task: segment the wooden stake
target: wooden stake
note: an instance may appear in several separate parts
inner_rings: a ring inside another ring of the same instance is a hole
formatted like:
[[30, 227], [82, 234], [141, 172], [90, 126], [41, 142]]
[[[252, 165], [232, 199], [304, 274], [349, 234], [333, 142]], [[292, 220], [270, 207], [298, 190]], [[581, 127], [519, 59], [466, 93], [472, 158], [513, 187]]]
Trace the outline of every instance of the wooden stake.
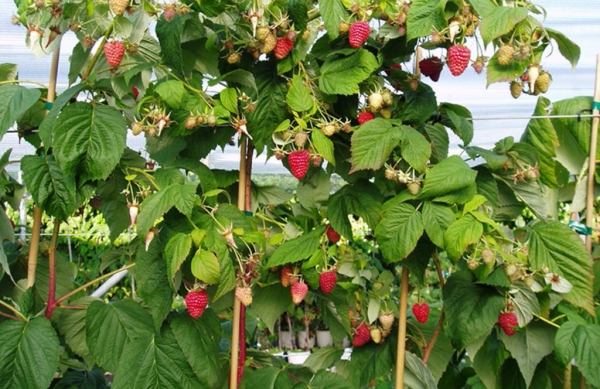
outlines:
[[397, 347], [396, 370], [395, 389], [403, 389], [404, 368], [405, 362], [406, 332], [407, 309], [408, 289], [409, 271], [407, 267], [403, 265], [402, 269], [402, 273], [400, 297], [399, 316], [398, 339]]
[[[595, 179], [596, 157], [598, 134], [598, 128], [600, 119], [597, 117], [600, 113], [600, 53], [597, 57], [595, 84], [592, 113], [594, 116], [592, 120], [591, 138], [589, 160], [589, 165], [587, 185], [587, 190], [586, 217], [585, 221], [587, 226], [594, 229], [594, 187]], [[591, 254], [592, 248], [592, 239], [591, 235], [586, 235], [586, 248]]]

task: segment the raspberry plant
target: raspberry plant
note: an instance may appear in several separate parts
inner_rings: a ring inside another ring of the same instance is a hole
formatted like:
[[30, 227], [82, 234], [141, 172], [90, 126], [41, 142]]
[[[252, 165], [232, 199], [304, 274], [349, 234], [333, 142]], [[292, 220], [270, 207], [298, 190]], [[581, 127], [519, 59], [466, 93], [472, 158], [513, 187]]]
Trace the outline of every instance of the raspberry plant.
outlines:
[[[589, 275], [598, 270], [576, 234], [557, 219], [558, 212], [551, 200], [580, 171], [589, 146], [571, 122], [547, 119], [530, 123], [521, 139], [503, 138], [490, 151], [471, 144], [474, 129], [468, 108], [437, 100], [433, 89], [421, 79], [410, 58], [420, 49], [450, 66], [458, 77], [475, 60], [478, 72], [486, 65], [487, 83], [507, 82], [513, 95], [545, 93], [551, 78], [541, 62], [551, 50], [576, 65], [580, 49], [560, 32], [545, 28], [534, 16], [543, 10], [529, 2], [513, 2], [508, 6], [480, 0], [361, 1], [321, 0], [186, 2], [28, 2], [17, 0], [14, 21], [23, 24], [26, 44], [36, 54], [55, 53], [64, 35], [73, 33], [79, 41], [70, 56], [68, 88], [54, 98], [55, 91], [19, 81], [15, 64], [0, 64], [0, 137], [13, 125], [37, 151], [21, 160], [25, 184], [35, 203], [34, 232], [44, 211], [59, 226], [92, 197], [99, 206], [115, 240], [130, 227], [136, 238], [118, 248], [127, 258], [136, 283], [135, 298], [121, 300], [86, 296], [93, 284], [74, 285], [65, 260], [55, 252], [55, 239], [38, 246], [37, 237], [20, 249], [4, 212], [0, 212], [2, 295], [0, 302], [0, 387], [46, 388], [57, 381], [67, 387], [73, 373], [105, 371], [114, 374], [113, 388], [226, 388], [230, 364], [229, 386], [264, 387], [266, 381], [289, 387], [298, 379], [314, 387], [365, 387], [375, 380], [401, 382], [405, 367], [421, 386], [431, 388], [455, 382], [460, 374], [470, 374], [469, 382], [495, 388], [497, 382], [562, 384], [563, 377], [577, 377], [599, 387], [598, 357], [589, 347], [600, 342], [594, 297], [599, 291]], [[268, 356], [246, 364], [245, 307], [238, 304], [240, 297], [272, 333], [279, 316], [296, 302], [308, 301], [318, 307], [336, 343], [332, 354], [314, 353], [309, 367], [298, 370]], [[250, 181], [253, 153], [275, 156], [299, 179], [295, 197], [275, 186], [259, 186]], [[408, 284], [421, 284], [427, 280], [436, 291], [427, 323], [411, 322], [406, 335]], [[200, 161], [214, 149], [240, 146], [240, 173], [211, 169]], [[534, 114], [572, 114], [591, 106], [591, 99], [579, 98], [553, 103], [540, 96]], [[220, 348], [223, 322], [239, 314], [239, 360]], [[199, 317], [190, 317], [181, 301], [196, 284], [204, 285], [210, 302]], [[3, 170], [0, 191], [3, 206], [17, 208], [24, 189]], [[510, 305], [520, 328], [509, 338], [497, 328], [498, 316]], [[329, 294], [319, 290], [319, 269], [337, 268], [337, 282]], [[144, 137], [150, 163], [125, 145], [128, 132]], [[449, 152], [448, 131], [457, 135], [471, 164]], [[341, 361], [341, 342], [347, 336], [356, 344], [350, 361]], [[526, 208], [536, 220], [517, 230], [514, 222]], [[334, 173], [346, 181], [343, 187], [331, 194], [330, 178]], [[367, 240], [354, 235], [354, 219], [364, 222]], [[345, 238], [335, 243], [326, 232], [326, 226]], [[481, 60], [484, 46], [495, 49], [488, 62]], [[482, 261], [482, 250], [493, 250], [497, 257]], [[439, 76], [437, 64], [425, 74], [433, 79]], [[1, 170], [8, 164], [10, 150], [0, 160]]]

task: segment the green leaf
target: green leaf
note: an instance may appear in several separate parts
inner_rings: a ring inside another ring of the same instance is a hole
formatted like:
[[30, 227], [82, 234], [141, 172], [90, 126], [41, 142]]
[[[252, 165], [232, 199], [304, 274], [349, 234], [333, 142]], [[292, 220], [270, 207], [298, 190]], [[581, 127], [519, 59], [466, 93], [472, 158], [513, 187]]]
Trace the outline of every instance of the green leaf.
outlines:
[[126, 355], [125, 350], [130, 343], [137, 340], [148, 343], [154, 333], [152, 318], [139, 304], [131, 300], [121, 300], [108, 304], [98, 301], [89, 304], [86, 315], [86, 338], [88, 347], [93, 357], [101, 367], [111, 371], [116, 371], [122, 365], [121, 356]]
[[156, 220], [169, 210], [174, 206], [185, 215], [190, 215], [193, 207], [196, 196], [195, 193], [197, 184], [190, 183], [184, 184], [174, 184], [160, 190], [147, 197], [140, 205], [140, 210], [137, 221], [137, 231], [140, 236], [145, 236]]
[[417, 388], [417, 387], [429, 389], [437, 389], [436, 381], [428, 367], [424, 364], [422, 360], [414, 354], [410, 352], [406, 352], [405, 357], [405, 371], [404, 384], [411, 388]]
[[431, 87], [421, 83], [419, 89], [415, 91], [408, 90], [404, 91], [405, 101], [401, 108], [400, 116], [405, 123], [411, 123], [420, 124], [426, 121], [437, 108], [437, 101], [435, 93]]
[[[86, 342], [85, 319], [87, 311], [83, 309], [60, 309], [57, 318], [57, 324], [59, 332], [65, 337], [65, 341], [72, 351], [84, 358], [89, 365], [94, 365], [94, 362], [92, 358]], [[101, 299], [87, 296], [73, 301], [73, 304], [79, 306], [88, 306], [95, 301], [99, 301]]]
[[423, 203], [423, 212], [422, 210], [424, 228], [431, 241], [437, 246], [441, 248], [445, 248], [444, 239], [444, 234], [448, 228], [456, 219], [451, 207], [427, 201]]
[[439, 122], [433, 125], [426, 123], [424, 127], [425, 132], [428, 138], [431, 143], [431, 149], [432, 157], [438, 162], [448, 157], [449, 146], [450, 142], [447, 130]]
[[0, 81], [10, 81], [15, 80], [18, 76], [18, 65], [11, 63], [2, 63], [4, 64], [0, 64]]
[[170, 67], [180, 74], [183, 74], [183, 66], [184, 60], [181, 46], [182, 38], [184, 31], [184, 25], [188, 17], [176, 17], [170, 22], [166, 22], [163, 18], [159, 18], [155, 29], [160, 45], [160, 52], [162, 59], [166, 65]]
[[556, 356], [563, 364], [569, 364], [573, 358], [578, 368], [589, 383], [596, 387], [600, 386], [600, 371], [597, 366], [600, 366], [600, 348], [597, 347], [600, 342], [600, 326], [595, 324], [587, 324], [585, 325], [570, 321], [562, 325], [556, 334], [554, 345]]
[[0, 323], [0, 362], [0, 384], [6, 388], [22, 388], [43, 389], [49, 387], [57, 367], [59, 354], [59, 340], [50, 322], [46, 318], [38, 317], [26, 322], [9, 320]]
[[335, 39], [339, 34], [338, 28], [341, 21], [348, 19], [348, 13], [341, 0], [319, 0], [318, 4], [319, 8], [329, 39]]
[[444, 244], [449, 257], [455, 261], [457, 261], [467, 249], [469, 245], [477, 243], [483, 233], [483, 225], [473, 215], [469, 214], [453, 222], [444, 233]]
[[524, 62], [520, 62], [515, 60], [511, 61], [508, 65], [504, 66], [498, 63], [498, 52], [496, 52], [490, 59], [487, 64], [487, 70], [486, 74], [487, 80], [486, 86], [499, 82], [509, 82], [521, 76], [525, 69], [528, 63]]
[[439, 109], [442, 116], [442, 124], [452, 130], [463, 141], [465, 146], [471, 143], [473, 136], [473, 128], [472, 115], [470, 111], [464, 107], [456, 104], [446, 103], [441, 103]]
[[591, 260], [590, 256], [578, 235], [567, 226], [557, 221], [552, 221], [547, 223], [540, 222], [535, 224], [529, 234], [529, 259], [532, 269], [540, 271], [545, 265], [550, 272], [565, 278], [573, 285], [572, 291], [563, 295], [566, 300], [573, 304], [586, 310], [592, 315], [594, 311], [592, 291], [592, 280], [590, 276], [592, 273]]
[[322, 204], [327, 201], [329, 196], [331, 183], [330, 182], [330, 176], [321, 169], [319, 169], [316, 174], [310, 176], [310, 179], [298, 182], [297, 191], [298, 202], [305, 208], [310, 210], [313, 209], [317, 209], [321, 208]]
[[179, 270], [181, 265], [185, 260], [189, 254], [192, 244], [192, 237], [188, 234], [178, 233], [170, 238], [165, 248], [165, 255], [167, 262], [167, 271], [170, 285], [174, 288], [173, 282], [176, 274]]
[[319, 79], [319, 88], [323, 93], [330, 94], [350, 95], [360, 92], [359, 84], [368, 78], [371, 74], [379, 65], [377, 60], [373, 54], [364, 49], [360, 49], [346, 57], [331, 57], [325, 61], [321, 67], [321, 75]]
[[235, 269], [233, 265], [232, 261], [229, 255], [229, 251], [225, 251], [225, 255], [219, 255], [221, 275], [217, 289], [217, 291], [212, 299], [217, 300], [236, 287], [236, 276]]
[[419, 195], [419, 198], [428, 198], [440, 196], [445, 194], [465, 188], [475, 183], [477, 173], [473, 170], [458, 156], [452, 156], [437, 164], [426, 173], [424, 185]]
[[361, 170], [369, 169], [376, 170], [380, 168], [388, 158], [391, 152], [403, 138], [400, 128], [394, 127], [388, 120], [377, 118], [362, 125], [353, 133], [351, 150], [352, 154], [352, 168], [351, 173]]
[[444, 309], [446, 313], [447, 326], [445, 330], [446, 334], [455, 344], [458, 348], [462, 348], [489, 333], [497, 321], [499, 314], [504, 307], [504, 297], [492, 287], [476, 284], [472, 274], [468, 271], [462, 270], [451, 275], [448, 280], [443, 290]]
[[426, 165], [431, 156], [431, 147], [429, 143], [423, 135], [411, 127], [402, 125], [401, 130], [402, 135], [401, 146], [401, 154], [408, 164], [420, 173], [424, 172], [426, 169]]
[[321, 130], [316, 129], [312, 131], [311, 136], [312, 142], [315, 149], [319, 154], [333, 166], [335, 167], [336, 164], [334, 152], [334, 144]]
[[135, 258], [136, 266], [133, 270], [135, 277], [138, 295], [142, 298], [145, 305], [151, 313], [154, 324], [156, 330], [160, 329], [163, 321], [171, 310], [173, 299], [173, 292], [170, 286], [166, 259], [162, 255], [160, 237], [156, 237], [151, 243], [147, 251], [142, 243], [138, 246], [137, 253]]
[[445, 2], [441, 2], [437, 0], [416, 0], [411, 2], [411, 5], [407, 17], [407, 40], [411, 40], [417, 38], [430, 35], [433, 29], [440, 31], [448, 25], [444, 13], [444, 8]]
[[312, 353], [308, 358], [303, 365], [307, 367], [316, 372], [322, 369], [326, 369], [331, 367], [338, 361], [340, 360], [344, 352], [344, 350], [336, 347], [330, 346], [319, 348]]
[[105, 179], [114, 169], [125, 149], [126, 126], [121, 112], [112, 107], [104, 105], [94, 105], [83, 102], [77, 102], [64, 108], [56, 121], [52, 143], [57, 162], [61, 167], [66, 175], [75, 176], [81, 176], [82, 181]]
[[302, 31], [307, 28], [308, 18], [308, 9], [307, 4], [305, 0], [288, 0], [288, 12], [292, 20], [297, 31]]
[[221, 273], [219, 261], [215, 254], [209, 251], [199, 248], [192, 259], [191, 268], [192, 274], [201, 281], [208, 284], [215, 284], [219, 282]]
[[363, 185], [357, 184], [344, 186], [330, 197], [327, 209], [327, 216], [333, 228], [341, 235], [349, 239], [353, 238], [352, 227], [349, 219], [349, 215], [357, 215], [363, 218], [369, 227], [374, 228], [378, 224], [381, 219], [381, 202], [373, 195], [375, 188], [370, 185]]
[[498, 170], [503, 168], [508, 161], [508, 157], [505, 155], [497, 154], [496, 152], [492, 151], [476, 146], [469, 146], [464, 149], [469, 155], [470, 157], [474, 159], [479, 156], [485, 160], [491, 170]]
[[292, 389], [292, 382], [287, 372], [277, 367], [269, 366], [254, 370], [251, 375], [249, 375], [246, 385], [247, 388], [276, 389]]
[[238, 106], [237, 93], [234, 88], [224, 88], [219, 94], [220, 101], [227, 110], [232, 113], [237, 114], [238, 110]]
[[115, 371], [115, 378], [112, 385], [112, 389], [194, 389], [206, 387], [198, 380], [170, 328], [166, 327], [160, 335], [153, 334], [149, 339], [139, 338], [128, 344], [119, 365]]
[[360, 347], [353, 349], [349, 367], [349, 381], [357, 388], [363, 388], [371, 381], [388, 375], [394, 366], [395, 354], [392, 354], [392, 341], [386, 341], [380, 345], [376, 345], [372, 342]]
[[290, 108], [295, 111], [302, 113], [303, 112], [312, 110], [314, 104], [310, 90], [306, 86], [302, 78], [298, 75], [294, 75], [291, 82], [291, 85], [286, 96], [286, 100]]
[[500, 195], [507, 196], [503, 192], [508, 189], [512, 191], [514, 196], [520, 201], [529, 207], [532, 213], [541, 220], [546, 220], [548, 217], [548, 201], [546, 192], [537, 181], [529, 182], [518, 182], [515, 184], [513, 179], [506, 174], [500, 176], [495, 174], [494, 176], [499, 179], [504, 184], [499, 184]]
[[52, 155], [41, 157], [34, 155], [27, 155], [22, 158], [21, 163], [21, 168], [24, 174], [23, 179], [35, 202], [41, 209], [50, 215], [56, 217], [60, 220], [65, 220], [74, 212], [77, 207], [75, 195], [76, 193], [74, 180], [74, 176], [64, 174], [60, 167], [56, 163]]
[[321, 238], [324, 233], [324, 227], [319, 227], [294, 239], [288, 241], [284, 243], [276, 249], [268, 260], [267, 265], [269, 267], [273, 267], [296, 262], [309, 257], [319, 248]]
[[253, 299], [252, 308], [256, 313], [258, 317], [262, 320], [272, 333], [274, 333], [274, 325], [280, 317], [292, 303], [291, 296], [287, 289], [283, 287], [279, 282], [265, 287], [257, 287], [253, 289]]
[[159, 83], [156, 87], [156, 92], [170, 107], [174, 108], [178, 108], [180, 105], [184, 95], [185, 95], [185, 88], [182, 82], [177, 80], [169, 80], [164, 82]]
[[35, 104], [42, 94], [39, 89], [29, 89], [16, 85], [9, 84], [5, 85], [0, 85], [0, 140], [6, 132], [22, 114]]
[[319, 370], [313, 377], [310, 382], [310, 388], [319, 389], [351, 389], [355, 387], [346, 379], [346, 378], [339, 374], [334, 373], [324, 370]]
[[197, 319], [193, 318], [186, 313], [177, 316], [171, 320], [170, 325], [179, 346], [196, 376], [200, 381], [204, 387], [215, 387], [216, 383], [219, 379], [220, 366], [219, 365], [219, 359], [214, 357], [219, 354], [219, 344], [221, 340], [221, 327], [219, 319], [211, 308], [205, 310], [201, 317]]
[[[473, 360], [473, 367], [478, 377], [484, 385], [485, 388], [495, 388], [499, 389], [498, 383], [503, 367], [509, 364], [505, 361], [511, 362], [510, 356], [509, 352], [505, 349], [504, 344], [496, 337], [496, 332], [492, 332], [489, 336], [484, 337], [481, 347], [476, 354], [469, 353], [470, 360]], [[518, 371], [516, 363], [512, 371], [514, 373]], [[515, 385], [510, 387], [519, 387]]]
[[579, 46], [569, 39], [562, 33], [553, 29], [545, 28], [546, 33], [548, 34], [551, 39], [554, 39], [558, 46], [559, 51], [563, 56], [566, 59], [571, 63], [573, 69], [575, 68], [580, 58], [581, 50]]
[[528, 15], [528, 10], [523, 7], [506, 7], [498, 7], [492, 12], [486, 15], [486, 17], [481, 19], [480, 28], [482, 37], [485, 45], [489, 44], [492, 40], [512, 31], [518, 23], [525, 19]]
[[290, 200], [293, 196], [293, 194], [286, 190], [278, 186], [262, 186], [252, 185], [252, 192], [253, 202], [268, 205], [272, 204], [275, 205], [282, 204]]
[[535, 322], [516, 332], [512, 337], [500, 332], [500, 338], [511, 355], [517, 362], [526, 384], [528, 388], [531, 383], [538, 365], [546, 355], [552, 354], [553, 348], [553, 342], [556, 332], [555, 328], [540, 322]]
[[383, 218], [375, 230], [375, 235], [385, 261], [388, 263], [398, 262], [406, 258], [415, 248], [419, 239], [423, 233], [424, 229], [421, 213], [415, 209], [412, 205], [405, 203], [398, 203], [390, 208], [386, 211]]
[[39, 132], [40, 137], [46, 148], [52, 147], [52, 138], [53, 132], [58, 115], [59, 115], [64, 107], [72, 101], [70, 100], [75, 97], [82, 91], [88, 87], [86, 83], [80, 83], [69, 88], [61, 93], [52, 104], [52, 107], [40, 125]]

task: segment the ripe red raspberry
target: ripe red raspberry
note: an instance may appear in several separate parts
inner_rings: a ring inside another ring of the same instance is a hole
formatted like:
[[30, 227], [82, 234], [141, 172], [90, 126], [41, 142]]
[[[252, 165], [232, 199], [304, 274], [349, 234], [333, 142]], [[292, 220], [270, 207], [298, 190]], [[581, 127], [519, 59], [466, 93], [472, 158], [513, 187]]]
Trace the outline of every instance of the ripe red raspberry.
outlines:
[[370, 330], [367, 324], [363, 322], [356, 328], [355, 332], [356, 332], [352, 342], [355, 347], [359, 347], [362, 346], [367, 343], [371, 340], [371, 337]]
[[357, 119], [359, 124], [361, 124], [361, 125], [369, 121], [374, 119], [374, 115], [370, 112], [366, 111], [359, 113]]
[[195, 318], [199, 318], [203, 313], [208, 303], [208, 296], [205, 290], [198, 291], [191, 291], [186, 295], [185, 300], [186, 306], [191, 317]]
[[349, 43], [352, 47], [357, 48], [361, 46], [368, 38], [370, 33], [370, 27], [368, 23], [363, 21], [354, 22], [351, 26], [350, 25], [348, 39]]
[[334, 244], [338, 243], [341, 237], [340, 236], [338, 232], [333, 229], [330, 225], [327, 225], [326, 229], [325, 230], [327, 236], [330, 242], [330, 243]]
[[305, 150], [291, 152], [288, 157], [288, 161], [292, 175], [298, 179], [302, 179], [306, 174], [309, 168], [310, 156], [309, 151]]
[[134, 86], [131, 88], [134, 99], [137, 99], [139, 95], [139, 90]]
[[123, 43], [119, 41], [114, 41], [110, 42], [106, 42], [103, 48], [106, 58], [108, 65], [112, 67], [118, 67], [121, 61], [125, 51], [125, 47]]
[[469, 63], [471, 54], [470, 49], [464, 46], [460, 45], [455, 45], [448, 48], [448, 53], [447, 62], [451, 73], [455, 76], [462, 74], [467, 67]]
[[412, 310], [413, 313], [415, 317], [420, 323], [423, 323], [427, 322], [429, 315], [430, 308], [429, 307], [426, 303], [418, 303], [413, 305]]
[[319, 281], [320, 287], [323, 292], [328, 294], [329, 293], [333, 290], [336, 284], [337, 280], [337, 275], [335, 271], [334, 270], [330, 270], [324, 272], [320, 274]]
[[307, 284], [302, 281], [296, 283], [292, 285], [290, 291], [291, 291], [292, 301], [296, 304], [298, 304], [303, 301], [308, 291], [308, 287]]
[[276, 43], [275, 47], [273, 51], [276, 58], [280, 60], [284, 58], [288, 55], [291, 50], [293, 46], [293, 41], [287, 38], [287, 37], [283, 37], [279, 39], [278, 39]]
[[443, 64], [439, 57], [434, 56], [430, 58], [424, 59], [419, 62], [419, 68], [422, 74], [427, 77], [431, 78], [432, 81], [437, 82], [439, 79], [441, 72], [443, 68]]
[[501, 312], [498, 318], [498, 324], [502, 329], [506, 335], [511, 336], [515, 334], [516, 332], [515, 328], [518, 328], [518, 320], [514, 312]]

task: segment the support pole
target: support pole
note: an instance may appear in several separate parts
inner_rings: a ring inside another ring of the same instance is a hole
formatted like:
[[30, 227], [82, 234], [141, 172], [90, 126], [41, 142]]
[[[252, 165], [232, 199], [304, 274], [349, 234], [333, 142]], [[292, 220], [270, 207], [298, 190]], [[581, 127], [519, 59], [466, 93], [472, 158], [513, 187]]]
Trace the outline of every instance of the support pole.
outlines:
[[404, 372], [405, 358], [406, 336], [407, 306], [408, 293], [409, 271], [407, 267], [403, 265], [402, 269], [402, 273], [400, 297], [399, 316], [398, 338], [397, 347], [395, 389], [403, 389]]
[[[595, 179], [596, 157], [598, 134], [598, 128], [600, 119], [597, 117], [600, 113], [600, 53], [597, 57], [594, 94], [593, 100], [592, 113], [593, 117], [592, 122], [589, 161], [589, 167], [587, 185], [586, 223], [587, 227], [594, 228], [594, 187]], [[591, 235], [586, 235], [586, 248], [591, 254], [592, 248], [592, 239]]]
[[[238, 385], [237, 375], [238, 371], [239, 346], [240, 332], [241, 304], [240, 300], [234, 296], [233, 314], [232, 323], [231, 354], [229, 386], [230, 389], [237, 389]], [[243, 212], [245, 208], [246, 180], [246, 154], [247, 142], [245, 138], [240, 145], [240, 163], [238, 189], [238, 208]]]

